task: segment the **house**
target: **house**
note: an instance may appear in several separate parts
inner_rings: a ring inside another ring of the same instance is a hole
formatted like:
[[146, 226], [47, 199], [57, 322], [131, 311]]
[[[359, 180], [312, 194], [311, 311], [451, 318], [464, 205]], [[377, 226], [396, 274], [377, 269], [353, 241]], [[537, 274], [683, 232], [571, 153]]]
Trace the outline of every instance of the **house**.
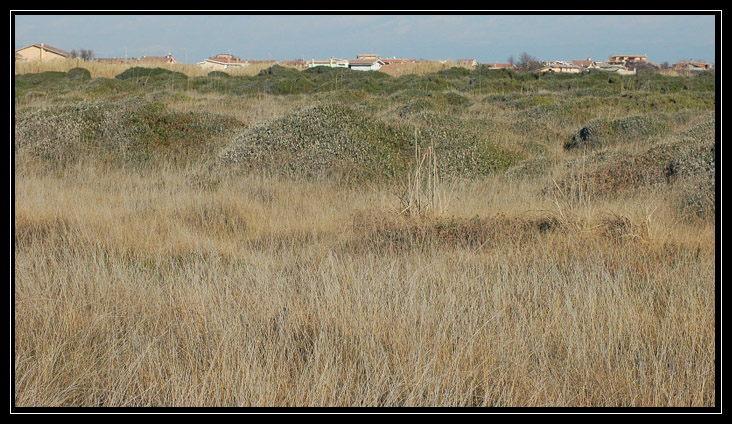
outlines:
[[627, 68], [634, 68], [634, 65], [643, 64], [647, 64], [649, 63], [647, 55], [612, 55], [609, 60], [605, 61], [607, 65], [619, 65], [624, 66]]
[[541, 73], [545, 72], [568, 73], [580, 73], [584, 70], [579, 66], [562, 61], [557, 61], [548, 63], [537, 71]]
[[371, 59], [375, 60], [380, 59], [380, 56], [377, 54], [370, 53], [366, 54], [359, 54], [357, 55], [357, 59], [362, 59], [366, 60], [367, 59]]
[[597, 66], [597, 62], [592, 61], [591, 57], [589, 57], [585, 60], [572, 60], [571, 64], [579, 67], [584, 70], [587, 70], [595, 68]]
[[481, 65], [489, 67], [487, 68], [493, 70], [506, 69], [514, 69], [516, 68], [514, 64], [508, 63], [484, 63]]
[[456, 61], [457, 65], [464, 66], [471, 66], [469, 67], [477, 66], [477, 61], [474, 59], [459, 59]]
[[713, 69], [712, 68], [711, 64], [693, 61], [682, 61], [674, 64], [674, 70], [682, 72], [700, 72], [705, 71]]
[[620, 65], [611, 65], [607, 63], [603, 64], [597, 63], [594, 69], [605, 72], [614, 73], [621, 75], [632, 75], [636, 74], [636, 69], [629, 69], [624, 66]]
[[47, 61], [71, 58], [71, 53], [65, 51], [48, 45], [44, 43], [37, 43], [22, 48], [15, 51], [16, 60], [25, 61]]
[[308, 68], [322, 67], [341, 68], [349, 68], [349, 61], [345, 59], [340, 59], [332, 57], [328, 60], [318, 60], [312, 59], [308, 64]]
[[250, 65], [248, 61], [243, 61], [239, 58], [230, 54], [218, 54], [212, 58], [208, 58], [201, 62], [197, 63], [197, 65], [205, 69], [219, 70], [223, 70], [233, 68], [240, 68], [245, 67]]
[[157, 63], [162, 64], [174, 64], [178, 62], [173, 58], [171, 53], [169, 53], [165, 56], [150, 56], [144, 55], [138, 60], [142, 63], [155, 64]]
[[366, 71], [374, 70], [377, 71], [383, 66], [384, 66], [384, 62], [379, 59], [369, 58], [371, 59], [357, 59], [348, 61], [348, 67], [353, 70]]

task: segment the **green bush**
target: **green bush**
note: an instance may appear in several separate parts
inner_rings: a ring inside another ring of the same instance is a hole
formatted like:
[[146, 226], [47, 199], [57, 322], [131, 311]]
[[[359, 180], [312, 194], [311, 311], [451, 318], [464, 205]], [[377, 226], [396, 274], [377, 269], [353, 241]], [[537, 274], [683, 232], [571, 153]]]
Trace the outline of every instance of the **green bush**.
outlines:
[[180, 113], [168, 110], [164, 104], [132, 98], [116, 102], [106, 100], [80, 103], [72, 106], [64, 105], [24, 111], [17, 115], [15, 129], [15, 146], [17, 151], [35, 158], [51, 166], [64, 167], [80, 160], [90, 158], [120, 165], [154, 163], [171, 160], [184, 161], [199, 158], [205, 154], [212, 154], [216, 138], [241, 127], [239, 123], [232, 119], [209, 113], [199, 112]]
[[686, 129], [670, 135], [665, 142], [650, 147], [646, 150], [636, 154], [601, 151], [590, 155], [581, 161], [574, 159], [567, 164], [573, 169], [569, 176], [558, 184], [566, 191], [579, 190], [603, 196], [614, 195], [624, 191], [650, 186], [660, 186], [683, 187], [688, 185], [688, 181], [714, 181], [716, 165], [714, 127], [714, 119], [700, 118], [698, 122]]
[[136, 80], [142, 78], [153, 78], [157, 79], [162, 78], [176, 78], [187, 79], [186, 75], [182, 73], [169, 70], [163, 68], [131, 67], [116, 76], [114, 78], [125, 80], [131, 79]]
[[406, 153], [410, 134], [403, 129], [378, 121], [359, 111], [346, 107], [331, 104], [316, 106], [296, 111], [282, 118], [252, 127], [241, 132], [213, 165], [213, 169], [225, 172], [247, 170], [267, 170], [274, 173], [300, 177], [334, 176], [347, 179], [370, 179], [389, 178], [402, 173], [406, 168]]
[[232, 76], [227, 73], [222, 71], [212, 71], [207, 74], [207, 76], [210, 78], [229, 78]]
[[53, 92], [68, 91], [68, 87], [63, 83], [68, 81], [64, 72], [46, 71], [46, 72], [27, 74], [16, 75], [14, 78], [14, 89], [16, 98], [21, 98], [25, 96], [37, 94], [46, 97]]
[[672, 130], [668, 116], [660, 114], [643, 114], [608, 120], [600, 118], [591, 121], [573, 135], [571, 139], [564, 145], [567, 150], [582, 148], [594, 149], [622, 143], [638, 143], [645, 144], [651, 136], [668, 133]]
[[73, 68], [69, 70], [66, 74], [66, 78], [70, 80], [77, 81], [87, 81], [91, 79], [91, 73], [86, 68], [80, 68], [76, 67], [78, 68]]

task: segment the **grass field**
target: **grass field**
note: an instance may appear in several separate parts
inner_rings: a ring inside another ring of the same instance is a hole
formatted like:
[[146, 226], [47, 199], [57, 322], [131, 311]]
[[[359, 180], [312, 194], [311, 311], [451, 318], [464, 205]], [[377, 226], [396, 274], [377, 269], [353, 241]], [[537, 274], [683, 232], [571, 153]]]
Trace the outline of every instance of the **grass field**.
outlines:
[[460, 69], [410, 76], [286, 73], [273, 69], [251, 76], [192, 76], [154, 75], [145, 86], [110, 76], [70, 82], [65, 71], [16, 75], [14, 162], [14, 406], [481, 406], [714, 407], [716, 399], [716, 231], [714, 79], [637, 75], [618, 81], [605, 75], [543, 77]]

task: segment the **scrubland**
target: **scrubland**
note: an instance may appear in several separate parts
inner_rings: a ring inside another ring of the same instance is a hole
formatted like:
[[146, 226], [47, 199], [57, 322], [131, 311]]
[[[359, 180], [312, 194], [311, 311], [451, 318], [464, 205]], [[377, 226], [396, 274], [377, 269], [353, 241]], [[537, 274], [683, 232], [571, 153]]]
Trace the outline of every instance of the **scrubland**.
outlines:
[[81, 71], [16, 75], [13, 184], [14, 406], [238, 406], [419, 407], [428, 406], [513, 407], [714, 407], [716, 398], [716, 291], [715, 92], [713, 76], [675, 77], [646, 74], [623, 78], [606, 74], [537, 76], [498, 71], [454, 69], [400, 77], [319, 70], [299, 72], [272, 67], [252, 76], [203, 75], [127, 70], [129, 78], [90, 77]]

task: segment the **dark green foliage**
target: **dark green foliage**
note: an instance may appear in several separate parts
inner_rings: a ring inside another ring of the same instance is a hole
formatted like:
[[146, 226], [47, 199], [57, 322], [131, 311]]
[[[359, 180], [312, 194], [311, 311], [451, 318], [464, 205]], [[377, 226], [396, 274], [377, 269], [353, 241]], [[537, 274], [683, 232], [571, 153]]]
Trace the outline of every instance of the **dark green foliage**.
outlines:
[[222, 71], [212, 71], [208, 73], [207, 76], [211, 78], [228, 78], [232, 77], [227, 73]]
[[457, 80], [462, 78], [467, 77], [471, 74], [471, 70], [463, 67], [452, 67], [445, 70], [441, 70], [436, 73], [447, 80]]
[[270, 67], [265, 69], [264, 69], [259, 72], [258, 76], [272, 76], [284, 78], [294, 78], [300, 75], [300, 72], [296, 69], [284, 67], [279, 65], [274, 65]]
[[146, 79], [165, 79], [176, 78], [187, 79], [186, 75], [182, 73], [169, 70], [162, 68], [132, 67], [114, 77], [116, 78], [126, 80], [133, 79], [131, 80]]
[[66, 73], [55, 71], [44, 71], [46, 72], [15, 75], [15, 82], [16, 88], [20, 86], [34, 86], [57, 83], [61, 81], [66, 77]]
[[121, 97], [127, 97], [141, 92], [145, 88], [139, 85], [135, 81], [104, 78], [94, 78], [79, 88], [79, 93], [87, 98], [92, 99], [104, 98], [110, 101], [117, 101]]
[[133, 67], [126, 70], [114, 78], [118, 79], [136, 82], [138, 85], [145, 86], [155, 89], [180, 90], [187, 88], [188, 77], [184, 73], [172, 71], [162, 68]]
[[15, 76], [15, 82], [14, 86], [15, 92], [15, 98], [21, 98], [25, 96], [46, 96], [51, 93], [67, 92], [67, 87], [63, 84], [69, 82], [64, 72], [47, 71], [42, 73], [30, 74], [24, 74]]
[[635, 78], [639, 89], [647, 91], [662, 93], [676, 93], [688, 91], [703, 92], [711, 92], [715, 91], [715, 83], [713, 74], [705, 72], [695, 76], [685, 77], [670, 76], [648, 71], [642, 72], [640, 70]]
[[470, 105], [471, 101], [466, 97], [454, 92], [446, 92], [444, 96], [446, 103], [452, 106], [465, 107]]
[[87, 81], [91, 79], [91, 73], [87, 69], [83, 68], [71, 68], [66, 74], [66, 78], [75, 81]]

